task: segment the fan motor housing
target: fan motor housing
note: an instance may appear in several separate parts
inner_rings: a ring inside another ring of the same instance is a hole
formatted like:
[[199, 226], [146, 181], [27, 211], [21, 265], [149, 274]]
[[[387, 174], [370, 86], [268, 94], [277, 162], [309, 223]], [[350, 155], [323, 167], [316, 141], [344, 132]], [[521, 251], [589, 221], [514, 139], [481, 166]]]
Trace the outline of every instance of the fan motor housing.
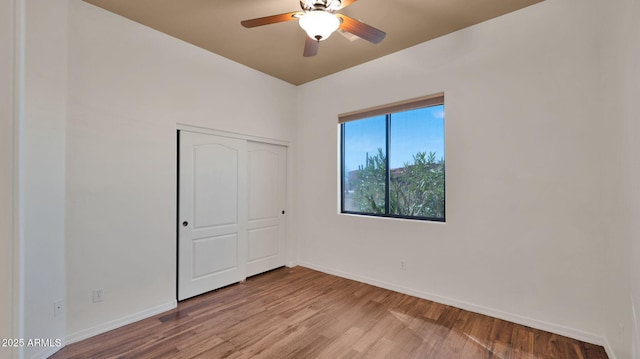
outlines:
[[339, 8], [342, 2], [341, 0], [300, 0], [301, 8], [305, 11], [312, 11], [317, 10], [332, 11]]

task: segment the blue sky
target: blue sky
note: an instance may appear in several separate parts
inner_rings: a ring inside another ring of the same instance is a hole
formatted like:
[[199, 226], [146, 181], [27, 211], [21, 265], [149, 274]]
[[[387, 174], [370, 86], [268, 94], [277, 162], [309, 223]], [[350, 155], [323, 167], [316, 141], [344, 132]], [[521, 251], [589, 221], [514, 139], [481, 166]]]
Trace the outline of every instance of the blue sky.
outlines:
[[[402, 167], [405, 162], [413, 162], [413, 154], [420, 152], [435, 152], [438, 160], [444, 157], [444, 105], [425, 108], [396, 113], [392, 115], [391, 126], [391, 149], [390, 160], [392, 169]], [[384, 115], [362, 120], [347, 122], [345, 126], [345, 172], [356, 170], [360, 165], [364, 165], [367, 153], [374, 156], [379, 148], [385, 149], [385, 131], [386, 121]]]

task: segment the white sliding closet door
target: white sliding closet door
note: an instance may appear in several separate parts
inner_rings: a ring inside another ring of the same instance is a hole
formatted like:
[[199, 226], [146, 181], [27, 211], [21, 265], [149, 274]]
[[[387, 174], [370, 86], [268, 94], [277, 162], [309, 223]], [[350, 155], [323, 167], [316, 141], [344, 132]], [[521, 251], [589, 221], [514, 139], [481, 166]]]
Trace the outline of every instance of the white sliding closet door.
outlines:
[[250, 276], [285, 265], [286, 259], [286, 219], [285, 214], [286, 196], [287, 150], [284, 146], [262, 143], [248, 142], [248, 196], [249, 200], [248, 225], [248, 242], [247, 275]]
[[243, 280], [246, 276], [247, 230], [247, 211], [246, 204], [247, 172], [246, 141], [242, 140], [197, 133], [180, 131], [179, 202], [178, 277], [178, 301]]
[[180, 133], [179, 173], [178, 274], [178, 300], [186, 299], [242, 280], [249, 276], [285, 265], [286, 261], [286, 199], [287, 147], [241, 139], [184, 131]]

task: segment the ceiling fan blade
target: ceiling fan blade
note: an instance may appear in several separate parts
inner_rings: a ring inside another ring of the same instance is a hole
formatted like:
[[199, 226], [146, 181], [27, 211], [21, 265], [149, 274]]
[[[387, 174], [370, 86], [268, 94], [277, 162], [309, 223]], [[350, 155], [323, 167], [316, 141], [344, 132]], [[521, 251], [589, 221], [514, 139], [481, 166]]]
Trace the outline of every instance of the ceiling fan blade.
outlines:
[[312, 57], [316, 55], [318, 51], [319, 45], [319, 41], [312, 39], [308, 36], [305, 36], [305, 45], [303, 55], [305, 57]]
[[341, 5], [336, 9], [338, 10], [342, 9], [348, 6], [358, 0], [342, 0], [341, 3]]
[[376, 44], [382, 41], [385, 37], [386, 33], [362, 22], [345, 15], [336, 13], [335, 15], [341, 19], [341, 23], [339, 28], [343, 30], [358, 36], [363, 39]]
[[264, 17], [252, 19], [241, 21], [241, 23], [244, 27], [249, 28], [260, 26], [267, 25], [275, 23], [284, 22], [292, 20], [297, 19], [297, 15], [304, 14], [301, 12], [295, 11], [297, 12], [292, 12]]

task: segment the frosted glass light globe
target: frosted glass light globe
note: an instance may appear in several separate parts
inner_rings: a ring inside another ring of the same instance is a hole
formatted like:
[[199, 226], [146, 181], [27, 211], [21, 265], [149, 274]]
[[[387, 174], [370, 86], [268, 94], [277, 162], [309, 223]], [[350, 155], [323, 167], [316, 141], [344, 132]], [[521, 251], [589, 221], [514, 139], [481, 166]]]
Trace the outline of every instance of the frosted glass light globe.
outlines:
[[312, 11], [306, 13], [300, 17], [299, 22], [300, 26], [304, 29], [310, 38], [320, 41], [324, 40], [330, 36], [335, 30], [337, 30], [340, 24], [340, 20], [336, 16], [329, 12], [320, 10]]

